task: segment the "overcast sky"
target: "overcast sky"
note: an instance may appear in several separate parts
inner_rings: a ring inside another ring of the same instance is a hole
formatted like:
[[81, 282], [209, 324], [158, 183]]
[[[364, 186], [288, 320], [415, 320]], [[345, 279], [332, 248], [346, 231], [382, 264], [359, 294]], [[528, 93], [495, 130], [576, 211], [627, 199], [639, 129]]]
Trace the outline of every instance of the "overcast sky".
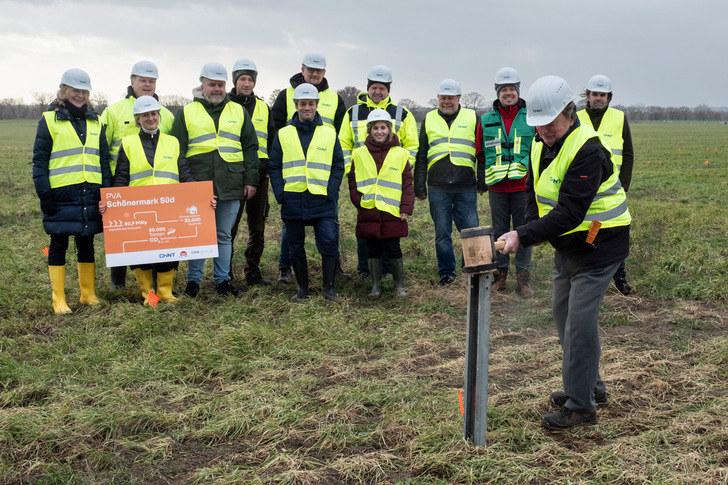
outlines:
[[457, 79], [465, 92], [477, 91], [492, 101], [494, 73], [503, 66], [516, 67], [521, 77], [521, 94], [525, 99], [529, 85], [544, 74], [564, 77], [574, 91], [581, 91], [592, 74], [605, 74], [613, 80], [614, 104], [637, 104], [668, 106], [728, 106], [726, 47], [728, 43], [728, 3], [724, 0], [536, 0], [502, 1], [476, 0], [307, 1], [281, 0], [260, 1], [116, 0], [0, 0], [0, 98], [22, 98], [31, 103], [33, 92], [55, 92], [62, 73], [72, 67], [88, 71], [94, 91], [104, 93], [112, 103], [124, 96], [132, 64], [145, 58], [159, 67], [158, 94], [190, 96], [204, 62], [220, 61], [231, 71], [236, 58], [251, 57], [258, 66], [259, 75], [255, 93], [267, 99], [273, 89], [288, 87], [290, 76], [299, 71], [304, 53], [312, 49], [326, 54], [329, 86], [337, 90], [350, 84], [364, 90], [369, 67], [383, 63], [393, 70], [392, 99], [412, 98], [425, 106], [442, 78]]

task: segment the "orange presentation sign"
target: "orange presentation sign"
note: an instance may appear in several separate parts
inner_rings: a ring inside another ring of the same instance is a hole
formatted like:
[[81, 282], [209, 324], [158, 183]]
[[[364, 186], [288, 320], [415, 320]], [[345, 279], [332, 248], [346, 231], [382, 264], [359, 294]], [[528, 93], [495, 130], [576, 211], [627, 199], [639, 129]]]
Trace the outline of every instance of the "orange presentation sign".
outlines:
[[217, 257], [218, 252], [214, 210], [209, 203], [213, 198], [212, 181], [188, 183], [110, 188], [101, 188], [101, 199], [107, 206], [107, 212], [103, 215], [106, 262], [108, 267], [155, 263], [170, 261], [201, 259]]

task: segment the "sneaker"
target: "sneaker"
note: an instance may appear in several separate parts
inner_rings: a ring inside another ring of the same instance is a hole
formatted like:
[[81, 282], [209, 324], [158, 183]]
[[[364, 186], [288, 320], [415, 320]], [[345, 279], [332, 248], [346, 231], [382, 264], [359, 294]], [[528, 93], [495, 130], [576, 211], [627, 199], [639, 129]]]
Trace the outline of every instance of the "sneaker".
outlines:
[[183, 292], [188, 296], [192, 298], [196, 298], [199, 293], [200, 287], [198, 283], [192, 281], [188, 281], [187, 284], [186, 288]]
[[292, 274], [291, 269], [289, 266], [288, 268], [284, 267], [280, 267], [279, 270], [279, 275], [277, 281], [280, 283], [284, 283], [286, 284], [291, 283], [292, 279]]
[[249, 286], [268, 286], [273, 284], [272, 280], [265, 278], [259, 273], [254, 275], [246, 276], [246, 284]]
[[619, 278], [614, 280], [615, 285], [620, 293], [626, 296], [630, 294], [632, 289], [630, 285], [625, 281], [627, 280], [623, 278]]
[[441, 278], [438, 284], [439, 287], [444, 287], [448, 286], [454, 282], [455, 281], [455, 277], [447, 275]]
[[242, 290], [237, 289], [231, 284], [229, 280], [226, 280], [221, 283], [217, 285], [217, 290], [218, 294], [223, 295], [231, 295], [235, 297], [239, 297], [243, 293]]
[[596, 424], [598, 421], [597, 413], [579, 413], [565, 407], [564, 407], [559, 411], [543, 415], [541, 421], [541, 425], [546, 428], [554, 430], [561, 430], [570, 428], [582, 424]]
[[[558, 407], [563, 407], [568, 399], [568, 395], [564, 392], [560, 391], [550, 393], [550, 402], [554, 405]], [[600, 393], [595, 392], [594, 394], [595, 402], [598, 404], [607, 404], [607, 396], [606, 392]]]

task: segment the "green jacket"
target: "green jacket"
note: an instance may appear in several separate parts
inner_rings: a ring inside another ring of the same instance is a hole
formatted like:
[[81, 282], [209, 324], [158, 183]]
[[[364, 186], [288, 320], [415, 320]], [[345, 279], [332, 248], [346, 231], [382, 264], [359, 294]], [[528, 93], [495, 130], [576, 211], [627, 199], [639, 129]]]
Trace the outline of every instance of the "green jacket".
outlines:
[[[240, 136], [244, 161], [233, 163], [225, 161], [219, 154], [217, 150], [188, 157], [187, 162], [195, 177], [199, 181], [212, 180], [215, 194], [221, 200], [240, 200], [244, 198], [244, 187], [248, 185], [259, 186], [259, 176], [258, 139], [250, 116], [245, 111], [245, 119]], [[185, 120], [184, 110], [180, 109], [176, 114], [171, 132], [180, 142], [180, 152], [186, 155], [188, 148], [188, 139], [187, 120]], [[198, 89], [195, 89], [193, 102], [201, 103], [214, 122], [217, 129], [220, 116], [226, 104], [232, 102], [227, 95], [221, 103], [215, 106], [211, 105], [208, 101], [201, 97]]]

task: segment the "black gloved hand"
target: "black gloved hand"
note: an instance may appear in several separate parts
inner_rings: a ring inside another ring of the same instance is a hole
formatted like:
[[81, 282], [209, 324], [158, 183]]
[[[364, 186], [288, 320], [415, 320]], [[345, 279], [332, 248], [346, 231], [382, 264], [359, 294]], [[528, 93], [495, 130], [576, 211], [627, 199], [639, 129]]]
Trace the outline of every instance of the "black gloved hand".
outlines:
[[53, 215], [57, 213], [57, 208], [55, 202], [51, 193], [47, 193], [39, 196], [40, 200], [40, 206], [43, 213], [47, 215]]

